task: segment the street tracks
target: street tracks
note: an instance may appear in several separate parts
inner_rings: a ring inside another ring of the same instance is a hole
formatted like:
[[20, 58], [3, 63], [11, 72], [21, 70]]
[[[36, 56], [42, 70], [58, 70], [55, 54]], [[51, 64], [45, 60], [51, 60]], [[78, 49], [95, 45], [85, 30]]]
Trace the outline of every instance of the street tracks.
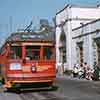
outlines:
[[35, 92], [31, 93], [23, 93], [19, 94], [21, 99], [24, 100], [67, 100], [69, 99], [65, 97], [60, 95], [53, 92], [38, 92], [34, 93]]

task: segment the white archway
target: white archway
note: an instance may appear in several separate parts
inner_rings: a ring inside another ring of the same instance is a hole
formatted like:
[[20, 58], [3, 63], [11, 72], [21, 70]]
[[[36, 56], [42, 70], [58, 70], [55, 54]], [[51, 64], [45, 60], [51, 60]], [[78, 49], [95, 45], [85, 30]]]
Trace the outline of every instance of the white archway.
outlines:
[[66, 63], [67, 59], [66, 60], [66, 56], [67, 58], [66, 53], [67, 55], [66, 50], [66, 35], [63, 28], [62, 27], [61, 32], [59, 39], [59, 47], [60, 59], [59, 58], [60, 61], [58, 62], [61, 62], [63, 66], [62, 65], [63, 72], [64, 70], [64, 63]]

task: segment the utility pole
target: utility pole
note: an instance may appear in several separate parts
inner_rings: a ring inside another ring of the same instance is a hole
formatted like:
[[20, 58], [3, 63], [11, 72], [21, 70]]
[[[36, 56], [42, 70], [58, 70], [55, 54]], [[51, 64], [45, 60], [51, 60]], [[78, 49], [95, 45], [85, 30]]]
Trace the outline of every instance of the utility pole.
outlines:
[[12, 24], [13, 20], [12, 22], [12, 16], [10, 16], [9, 19], [9, 31], [12, 32]]

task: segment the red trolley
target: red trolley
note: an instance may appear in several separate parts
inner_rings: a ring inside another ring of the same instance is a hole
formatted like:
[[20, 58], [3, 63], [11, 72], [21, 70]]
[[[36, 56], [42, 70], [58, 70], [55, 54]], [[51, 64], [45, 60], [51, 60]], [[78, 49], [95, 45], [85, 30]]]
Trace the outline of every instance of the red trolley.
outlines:
[[1, 58], [2, 58], [2, 62], [0, 65], [0, 72], [3, 80], [2, 80], [5, 85], [6, 88], [22, 88], [26, 89], [39, 87], [39, 88], [43, 87], [48, 87], [52, 86], [55, 80], [56, 74], [56, 58], [55, 53], [56, 55], [55, 48], [55, 42], [53, 37], [52, 39], [52, 35], [48, 34], [31, 32], [21, 32], [17, 33], [14, 33], [9, 36], [0, 50]]

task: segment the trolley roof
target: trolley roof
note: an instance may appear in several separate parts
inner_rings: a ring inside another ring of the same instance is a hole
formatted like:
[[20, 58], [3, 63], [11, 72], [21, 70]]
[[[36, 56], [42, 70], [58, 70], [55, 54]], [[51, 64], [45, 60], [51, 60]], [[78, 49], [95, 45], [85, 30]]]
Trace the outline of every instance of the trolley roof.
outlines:
[[0, 53], [5, 50], [3, 50], [3, 49], [6, 43], [9, 42], [25, 42], [23, 41], [27, 42], [29, 41], [32, 42], [44, 42], [44, 41], [48, 42], [55, 43], [55, 36], [54, 32], [50, 32], [46, 33], [46, 32], [41, 33], [31, 32], [15, 32], [17, 33], [12, 33], [6, 40], [4, 44], [0, 47]]
[[11, 42], [24, 41], [34, 41], [32, 42], [37, 41], [53, 41], [51, 42], [55, 41], [54, 36], [54, 32], [44, 33], [28, 32], [15, 32], [17, 33], [13, 33], [7, 38], [6, 42]]

